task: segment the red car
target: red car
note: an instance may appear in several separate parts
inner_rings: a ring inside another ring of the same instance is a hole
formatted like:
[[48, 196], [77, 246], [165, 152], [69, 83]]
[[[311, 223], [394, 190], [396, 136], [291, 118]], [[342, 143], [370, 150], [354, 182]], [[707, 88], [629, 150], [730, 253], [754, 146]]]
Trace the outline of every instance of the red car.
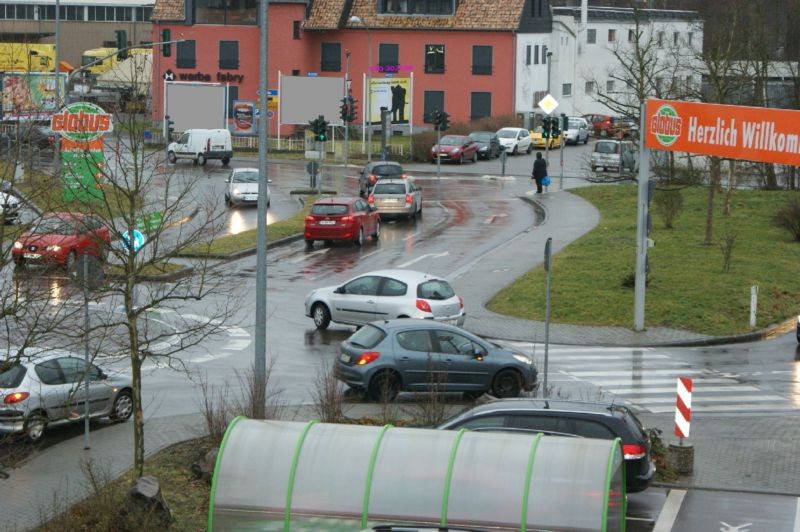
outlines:
[[446, 135], [440, 139], [439, 144], [433, 146], [431, 150], [431, 163], [437, 163], [437, 156], [442, 162], [451, 161], [458, 162], [462, 165], [466, 159], [477, 163], [479, 146], [471, 137], [460, 135]]
[[73, 268], [78, 255], [85, 254], [105, 259], [110, 245], [109, 228], [95, 217], [77, 213], [60, 212], [46, 214], [26, 232], [15, 241], [12, 247], [12, 256], [17, 267], [29, 263], [39, 263], [64, 266], [68, 269]]
[[377, 241], [380, 235], [380, 221], [378, 212], [363, 199], [358, 197], [348, 198], [338, 197], [340, 198], [328, 198], [316, 201], [312, 206], [309, 213], [305, 218], [305, 225], [304, 234], [307, 248], [311, 249], [316, 239], [327, 242], [335, 240], [351, 241], [360, 247], [363, 243], [366, 235], [371, 235], [374, 241]]

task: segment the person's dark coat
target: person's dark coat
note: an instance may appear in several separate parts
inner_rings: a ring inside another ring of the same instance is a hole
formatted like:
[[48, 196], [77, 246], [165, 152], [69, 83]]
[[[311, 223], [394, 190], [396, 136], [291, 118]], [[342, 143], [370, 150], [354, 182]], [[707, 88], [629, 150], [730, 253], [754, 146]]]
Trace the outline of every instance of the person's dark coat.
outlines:
[[537, 158], [533, 164], [532, 177], [538, 181], [544, 178], [547, 174], [547, 164], [545, 158]]

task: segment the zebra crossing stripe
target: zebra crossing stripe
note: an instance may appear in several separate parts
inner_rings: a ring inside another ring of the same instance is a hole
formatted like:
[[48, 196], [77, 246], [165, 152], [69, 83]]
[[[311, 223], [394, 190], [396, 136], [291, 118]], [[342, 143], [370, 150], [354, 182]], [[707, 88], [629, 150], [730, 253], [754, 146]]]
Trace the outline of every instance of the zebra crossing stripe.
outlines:
[[677, 380], [677, 393], [675, 417], [675, 435], [680, 438], [687, 438], [690, 432], [690, 428], [692, 392], [692, 378], [680, 377]]

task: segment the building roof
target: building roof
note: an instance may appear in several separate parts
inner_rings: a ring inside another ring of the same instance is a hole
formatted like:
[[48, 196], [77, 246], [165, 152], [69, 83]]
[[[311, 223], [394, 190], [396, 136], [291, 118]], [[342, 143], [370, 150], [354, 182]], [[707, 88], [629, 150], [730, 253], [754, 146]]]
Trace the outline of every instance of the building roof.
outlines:
[[151, 21], [185, 21], [185, 4], [184, 0], [156, 0], [154, 8], [151, 17]]
[[[455, 14], [451, 16], [389, 15], [380, 15], [375, 12], [377, 3], [373, 0], [313, 0], [310, 14], [304, 26], [305, 30], [331, 30], [344, 28], [399, 29], [456, 30], [509, 31], [518, 29], [525, 0], [462, 0], [458, 2]], [[357, 16], [362, 20], [361, 24], [349, 22], [351, 16]]]
[[[699, 21], [701, 18], [699, 13], [694, 11], [651, 9], [638, 9], [619, 7], [605, 7], [589, 6], [587, 13], [589, 21], [631, 21], [635, 20], [637, 11], [641, 21], [664, 20], [695, 20]], [[581, 17], [581, 7], [554, 7], [553, 12], [554, 16], [573, 16], [577, 22]]]

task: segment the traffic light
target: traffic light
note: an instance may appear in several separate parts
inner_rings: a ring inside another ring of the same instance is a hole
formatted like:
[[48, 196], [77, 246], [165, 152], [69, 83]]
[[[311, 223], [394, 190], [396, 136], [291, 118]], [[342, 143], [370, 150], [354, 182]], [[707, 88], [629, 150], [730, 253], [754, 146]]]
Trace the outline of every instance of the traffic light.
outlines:
[[127, 41], [127, 35], [126, 30], [115, 30], [116, 42], [116, 46], [118, 50], [117, 58], [121, 60], [127, 58], [128, 54], [127, 50], [122, 50], [128, 46]]
[[171, 120], [169, 115], [165, 115], [164, 119], [165, 123], [167, 139], [168, 143], [172, 139], [174, 131], [174, 120]]
[[357, 118], [357, 108], [356, 103], [359, 101], [350, 96], [347, 97], [348, 103], [348, 116], [346, 122], [350, 123], [354, 122]]
[[548, 115], [548, 117], [544, 117], [542, 121], [542, 137], [547, 140], [550, 136], [551, 124], [551, 119]]
[[569, 128], [569, 121], [568, 117], [565, 113], [561, 113], [560, 117], [561, 119], [561, 130], [566, 132]]
[[311, 129], [314, 134], [314, 140], [320, 142], [325, 142], [327, 139], [327, 134], [328, 122], [325, 120], [323, 115], [320, 115], [319, 117], [309, 122]]
[[435, 110], [431, 115], [435, 130], [440, 131], [446, 131], [449, 127], [449, 114], [443, 111]]
[[347, 122], [350, 114], [349, 111], [349, 103], [348, 98], [343, 98], [341, 101], [342, 103], [340, 107], [340, 117], [343, 122]]
[[558, 139], [561, 133], [560, 126], [560, 120], [556, 117], [551, 117], [551, 135], [553, 139]]
[[441, 120], [441, 112], [438, 110], [434, 110], [431, 114], [431, 120], [434, 126], [434, 130], [439, 130], [439, 128]]
[[[162, 45], [162, 53], [163, 57], [171, 57], [171, 43], [166, 43]], [[163, 29], [161, 38], [162, 42], [171, 41], [171, 29]]]

